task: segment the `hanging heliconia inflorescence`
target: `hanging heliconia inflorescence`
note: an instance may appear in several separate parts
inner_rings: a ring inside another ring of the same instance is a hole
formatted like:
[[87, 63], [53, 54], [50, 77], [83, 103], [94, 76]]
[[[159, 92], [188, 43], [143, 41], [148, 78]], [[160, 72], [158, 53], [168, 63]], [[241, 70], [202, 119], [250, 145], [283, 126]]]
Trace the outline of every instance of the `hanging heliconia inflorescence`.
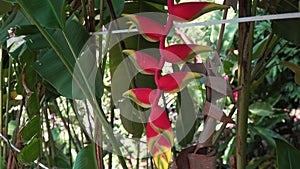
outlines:
[[168, 17], [167, 24], [164, 25], [150, 18], [139, 15], [129, 15], [127, 16], [145, 39], [151, 42], [159, 42], [160, 44], [159, 50], [161, 55], [159, 60], [152, 56], [141, 51], [130, 50], [128, 49], [123, 51], [124, 54], [128, 55], [138, 70], [143, 74], [154, 75], [156, 87], [156, 89], [144, 88], [137, 88], [126, 91], [123, 95], [124, 97], [128, 97], [140, 106], [146, 108], [151, 108], [151, 113], [148, 120], [146, 128], [147, 143], [150, 152], [153, 157], [155, 164], [158, 169], [167, 169], [171, 160], [171, 149], [174, 144], [174, 136], [169, 118], [163, 107], [158, 104], [163, 92], [173, 93], [178, 92], [188, 85], [191, 81], [202, 76], [201, 74], [192, 72], [176, 72], [168, 74], [162, 76], [162, 68], [165, 62], [168, 62], [174, 64], [181, 64], [193, 58], [201, 52], [208, 52], [213, 50], [208, 47], [192, 44], [179, 44], [171, 45], [166, 47], [165, 44], [166, 37], [172, 27], [174, 21], [179, 22], [188, 22], [195, 19], [201, 15], [214, 10], [218, 10], [228, 8], [227, 6], [208, 2], [188, 2], [186, 3], [174, 4], [174, 0], [168, 0]]

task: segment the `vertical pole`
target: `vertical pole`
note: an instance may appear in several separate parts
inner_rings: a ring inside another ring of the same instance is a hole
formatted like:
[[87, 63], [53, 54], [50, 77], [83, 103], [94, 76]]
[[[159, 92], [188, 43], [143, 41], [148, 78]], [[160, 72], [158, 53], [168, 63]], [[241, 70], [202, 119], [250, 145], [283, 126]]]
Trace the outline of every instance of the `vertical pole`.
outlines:
[[[246, 22], [248, 23], [239, 23], [238, 30], [238, 49], [239, 53], [238, 64], [238, 83], [243, 88], [239, 91], [238, 102], [237, 128], [237, 148], [236, 153], [237, 159], [237, 169], [245, 169], [247, 162], [247, 137], [248, 131], [247, 133], [248, 123], [248, 115], [250, 95], [251, 79], [251, 64], [253, 36], [253, 23]], [[251, 1], [245, 0], [239, 0], [239, 17], [245, 17], [250, 16]]]

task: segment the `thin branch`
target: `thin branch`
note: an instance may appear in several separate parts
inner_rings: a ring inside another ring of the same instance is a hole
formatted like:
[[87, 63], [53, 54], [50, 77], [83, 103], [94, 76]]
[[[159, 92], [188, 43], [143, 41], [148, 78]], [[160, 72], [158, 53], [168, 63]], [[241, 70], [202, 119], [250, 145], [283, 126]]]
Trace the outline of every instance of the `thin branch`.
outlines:
[[[225, 30], [225, 24], [222, 24], [220, 29], [220, 33], [219, 35], [217, 47], [216, 51], [219, 56], [220, 54], [221, 48], [224, 34]], [[228, 8], [227, 7], [224, 11], [223, 16], [223, 18], [221, 19], [226, 20], [228, 12]], [[229, 0], [223, 0], [225, 1], [225, 5], [227, 5], [229, 2]]]
[[[80, 149], [73, 138], [71, 130], [70, 131], [69, 116], [68, 119], [68, 125], [65, 119], [62, 114], [62, 113], [59, 108], [58, 105], [57, 101], [55, 100], [53, 104], [54, 106], [54, 107], [58, 113], [58, 114], [62, 121], [64, 125], [64, 126], [67, 130], [69, 137], [71, 140], [71, 141], [74, 145], [76, 152], [79, 152], [79, 148]], [[48, 110], [51, 112], [52, 115], [51, 109]], [[74, 137], [77, 137], [75, 134]], [[67, 113], [68, 114], [69, 114], [68, 110]], [[78, 141], [78, 138], [77, 139]]]
[[[217, 144], [219, 140], [221, 135], [226, 127], [226, 125], [229, 123], [223, 123], [221, 127], [217, 132], [213, 140], [212, 146], [213, 145], [217, 146], [215, 145]], [[229, 116], [228, 114], [228, 118], [231, 118], [235, 112], [236, 110], [236, 105], [234, 105], [234, 106], [230, 111]]]
[[[17, 147], [10, 143], [8, 139], [1, 134], [3, 133], [0, 133], [0, 138], [5, 142], [15, 151], [19, 153], [21, 150], [17, 148]], [[45, 166], [45, 165], [41, 163], [36, 160], [33, 162], [42, 168], [45, 169], [49, 169], [49, 168]]]

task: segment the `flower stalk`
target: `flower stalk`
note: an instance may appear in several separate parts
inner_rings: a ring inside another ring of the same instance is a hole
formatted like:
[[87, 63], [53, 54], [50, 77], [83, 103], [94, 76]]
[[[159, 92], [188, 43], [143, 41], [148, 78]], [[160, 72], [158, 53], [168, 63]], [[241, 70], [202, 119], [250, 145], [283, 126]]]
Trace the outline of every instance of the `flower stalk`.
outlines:
[[[157, 168], [162, 169], [167, 169], [171, 160], [171, 150], [174, 144], [174, 137], [169, 118], [163, 107], [159, 106], [159, 101], [163, 94], [163, 92], [175, 93], [180, 91], [188, 85], [193, 79], [202, 77], [199, 73], [189, 72], [176, 72], [162, 76], [162, 69], [166, 61], [172, 64], [180, 64], [192, 59], [200, 52], [212, 52], [210, 48], [193, 44], [178, 44], [167, 46], [165, 46], [166, 37], [171, 29], [174, 21], [186, 22], [194, 19], [207, 12], [217, 9], [222, 9], [227, 8], [227, 6], [205, 2], [190, 2], [177, 4], [175, 5], [173, 0], [169, 0], [168, 3], [169, 16], [165, 25], [144, 16], [134, 15], [129, 15], [128, 18], [134, 26], [138, 29], [140, 34], [147, 40], [151, 42], [159, 42], [159, 49], [160, 57], [158, 61], [153, 57], [141, 51], [127, 50], [122, 51], [129, 56], [140, 73], [154, 75], [155, 82], [157, 89], [136, 88], [126, 91], [123, 95], [144, 108], [151, 108], [151, 113], [147, 123], [146, 132], [148, 147], [150, 153], [153, 157], [154, 162]], [[192, 11], [192, 13], [188, 13], [185, 11]]]

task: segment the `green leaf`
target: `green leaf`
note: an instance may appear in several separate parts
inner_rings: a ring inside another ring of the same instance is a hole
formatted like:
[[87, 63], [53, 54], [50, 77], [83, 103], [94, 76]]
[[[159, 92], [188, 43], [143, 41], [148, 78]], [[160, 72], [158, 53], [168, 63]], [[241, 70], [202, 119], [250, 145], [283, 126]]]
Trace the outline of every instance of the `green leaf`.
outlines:
[[2, 157], [0, 157], [0, 168], [3, 169], [1, 168], [6, 168], [5, 162], [6, 160]]
[[145, 120], [149, 118], [148, 117], [146, 114], [146, 112], [140, 112], [131, 104], [130, 100], [126, 99], [120, 104], [120, 108], [121, 120], [123, 126], [128, 133], [132, 134], [134, 138], [140, 138], [142, 135], [144, 131], [144, 127], [145, 128], [143, 123], [147, 123], [146, 122]]
[[35, 92], [37, 91], [36, 86], [37, 79], [37, 75], [36, 71], [32, 68], [32, 64], [35, 62], [36, 58], [37, 57], [35, 53], [27, 49], [27, 50], [23, 52], [19, 59], [21, 63], [23, 68], [22, 75], [24, 78], [22, 82], [23, 86], [26, 86], [30, 91]]
[[[141, 123], [136, 122], [128, 119], [122, 115], [121, 114], [121, 119], [122, 125], [128, 133], [132, 134], [132, 137], [135, 138], [141, 138], [142, 135], [144, 131], [144, 127], [145, 128], [143, 124]], [[132, 116], [130, 117], [132, 117], [136, 114], [132, 112]]]
[[[12, 57], [17, 60], [19, 56], [21, 56], [24, 51], [26, 51], [27, 47], [25, 44], [25, 39], [24, 41], [23, 37], [14, 37], [10, 38], [7, 42], [7, 46], [8, 45], [7, 47], [9, 47], [9, 45], [11, 45], [9, 49], [9, 52]], [[11, 44], [12, 42], [12, 46]]]
[[130, 2], [126, 2], [125, 5], [123, 13], [130, 14], [138, 13], [143, 12], [166, 12], [162, 9], [164, 9], [164, 5], [157, 4], [153, 5], [152, 3], [148, 3], [143, 1], [140, 2], [136, 1], [132, 1]]
[[283, 38], [287, 40], [296, 44], [300, 44], [300, 34], [299, 30], [300, 24], [300, 19], [287, 19], [285, 20], [277, 20], [272, 21], [272, 29], [278, 36]]
[[[300, 33], [298, 28], [300, 27], [300, 19], [296, 18], [298, 19], [291, 19], [275, 20], [271, 21], [272, 25], [271, 24], [272, 30], [272, 31], [280, 37], [281, 37], [296, 44], [300, 44]], [[298, 8], [299, 2], [298, 0], [290, 0], [288, 1], [284, 0], [276, 1], [268, 0], [271, 1], [266, 4], [272, 4], [266, 6], [267, 10], [271, 12], [271, 13], [278, 14], [285, 13], [298, 12]]]
[[284, 141], [286, 141], [284, 137], [283, 137], [279, 134], [270, 129], [266, 128], [265, 128], [254, 126], [254, 128], [259, 136], [267, 141], [268, 144], [273, 147], [276, 147], [275, 140], [273, 139], [277, 138], [275, 139], [280, 139]]
[[[124, 0], [115, 0], [111, 1], [111, 2], [113, 6], [114, 11], [117, 17], [118, 17], [122, 14], [124, 7], [124, 2], [125, 4]], [[110, 14], [109, 9], [106, 2], [105, 4], [104, 2], [104, 12], [103, 16], [104, 20], [110, 19]], [[99, 7], [100, 6], [100, 2], [101, 1], [97, 0], [95, 4], [95, 7]]]
[[300, 167], [299, 158], [300, 160], [300, 151], [298, 150], [294, 147], [286, 142], [279, 139], [275, 139], [276, 143], [277, 160], [278, 164], [278, 169], [299, 169]]
[[17, 158], [20, 163], [28, 163], [32, 162], [37, 159], [37, 158], [41, 156], [42, 149], [42, 139], [40, 138], [32, 140], [28, 145], [27, 145], [18, 153]]
[[7, 134], [11, 136], [13, 135], [16, 128], [16, 121], [15, 120], [11, 120], [8, 124], [8, 129]]
[[228, 145], [224, 152], [224, 159], [227, 163], [228, 164], [229, 164], [230, 158], [232, 154], [233, 154], [236, 149], [236, 144], [237, 146], [236, 140], [237, 142], [236, 136], [233, 136], [228, 143]]
[[176, 106], [179, 112], [178, 117], [176, 121], [176, 137], [179, 142], [179, 146], [185, 147], [192, 142], [197, 125], [196, 124], [196, 114], [194, 106], [193, 101], [189, 93], [188, 88], [187, 90], [186, 88], [181, 91], [179, 95], [180, 99], [178, 100], [180, 105], [180, 107]]
[[39, 116], [36, 116], [30, 120], [25, 126], [26, 127], [22, 128], [20, 132], [22, 140], [25, 142], [31, 141], [32, 137], [37, 136], [38, 138], [41, 133], [40, 118]]
[[42, 35], [43, 34], [37, 33], [35, 34], [33, 34], [25, 37], [24, 39], [26, 40], [26, 44], [28, 47], [30, 49], [34, 51], [45, 49], [49, 50], [50, 46], [48, 42], [46, 40]]
[[17, 1], [24, 10], [34, 17], [39, 23], [47, 28], [58, 28], [63, 29], [65, 24], [65, 1], [63, 0], [17, 0]]
[[262, 163], [268, 159], [269, 158], [265, 156], [263, 157], [257, 157], [251, 160], [247, 166], [246, 165], [246, 169], [257, 169], [261, 164]]
[[11, 11], [12, 9], [12, 4], [4, 1], [2, 0], [0, 0], [0, 15], [4, 14]]
[[256, 102], [252, 104], [249, 107], [249, 111], [254, 114], [256, 115], [263, 116], [269, 116], [273, 114], [273, 110], [271, 105], [267, 103], [263, 102]]
[[29, 118], [33, 118], [34, 116], [39, 114], [40, 108], [39, 100], [38, 98], [38, 94], [39, 93], [35, 92], [34, 93], [33, 92], [29, 98], [28, 98], [26, 106]]
[[[259, 42], [254, 45], [252, 52], [253, 52], [252, 57], [252, 59], [255, 59], [259, 57], [264, 51], [263, 51], [266, 44], [269, 38], [270, 37], [267, 37], [263, 39]], [[269, 46], [271, 46], [276, 42], [277, 36], [275, 36], [277, 35], [273, 36], [271, 42], [270, 41]]]
[[[59, 30], [55, 32], [53, 36], [60, 48], [63, 53], [63, 57], [66, 59], [67, 63], [72, 69], [72, 75], [69, 71], [66, 66], [57, 55], [53, 49], [47, 51], [39, 56], [39, 60], [33, 66], [38, 73], [45, 79], [62, 95], [69, 98], [77, 98], [81, 99], [85, 97], [84, 96], [81, 90], [73, 79], [76, 75], [82, 85], [88, 87], [92, 87], [95, 93], [98, 98], [102, 96], [103, 90], [102, 79], [97, 67], [96, 55], [94, 52], [96, 46], [86, 46], [82, 52], [81, 51], [83, 48], [89, 37], [88, 33], [80, 23], [73, 17], [68, 20], [66, 24], [65, 33], [65, 37], [63, 32]], [[84, 79], [81, 73], [78, 72], [79, 70], [78, 66], [81, 66], [84, 75], [88, 82], [84, 82]], [[89, 86], [85, 85], [85, 83], [89, 83]]]
[[294, 79], [296, 84], [300, 86], [300, 67], [297, 65], [293, 63], [289, 62], [281, 62], [280, 64], [287, 67], [292, 71], [295, 73]]
[[3, 1], [11, 3], [16, 3], [16, 0], [3, 0]]
[[145, 0], [152, 3], [154, 3], [163, 5], [167, 5], [167, 0]]
[[[11, 29], [9, 28], [14, 28], [18, 25], [29, 25], [30, 23], [30, 22], [25, 16], [21, 10], [17, 10], [19, 11], [14, 11], [10, 14], [8, 19], [5, 21], [1, 27], [0, 32], [0, 43], [2, 44], [4, 43], [10, 38], [7, 30]], [[5, 46], [7, 45], [2, 45]]]
[[74, 164], [73, 169], [94, 169], [98, 168], [97, 166], [97, 162], [94, 154], [96, 153], [94, 148], [95, 144], [93, 143], [85, 147], [78, 152], [80, 153], [78, 153]]
[[71, 168], [69, 162], [67, 158], [65, 158], [58, 156], [60, 157], [55, 157], [53, 161], [54, 166], [60, 169], [67, 169]]

